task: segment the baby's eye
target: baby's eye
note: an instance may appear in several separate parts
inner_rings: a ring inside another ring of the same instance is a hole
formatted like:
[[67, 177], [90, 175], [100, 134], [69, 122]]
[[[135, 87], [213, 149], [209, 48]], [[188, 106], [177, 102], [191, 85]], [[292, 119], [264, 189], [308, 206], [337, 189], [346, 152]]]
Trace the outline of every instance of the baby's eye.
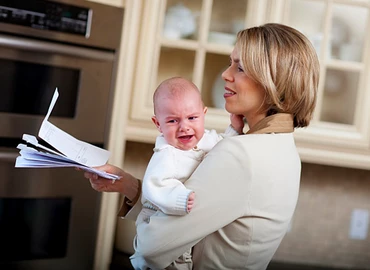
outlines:
[[178, 122], [174, 119], [170, 119], [172, 120], [168, 120], [167, 123], [174, 123]]
[[198, 118], [195, 116], [190, 117], [188, 119], [190, 120], [194, 120]]

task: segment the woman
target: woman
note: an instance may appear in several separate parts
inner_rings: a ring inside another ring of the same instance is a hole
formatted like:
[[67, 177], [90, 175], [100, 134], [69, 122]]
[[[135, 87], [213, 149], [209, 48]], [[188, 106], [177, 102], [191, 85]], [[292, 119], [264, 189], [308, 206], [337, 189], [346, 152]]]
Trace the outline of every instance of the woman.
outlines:
[[[193, 255], [194, 269], [265, 269], [270, 261], [286, 232], [298, 199], [301, 165], [293, 137], [294, 128], [307, 126], [311, 120], [316, 101], [316, 95], [319, 77], [319, 64], [315, 50], [307, 38], [295, 29], [279, 24], [266, 24], [261, 26], [249, 28], [238, 33], [235, 47], [230, 57], [230, 67], [221, 75], [225, 81], [225, 108], [230, 113], [244, 116], [250, 129], [246, 134], [224, 139], [213, 148], [186, 183], [186, 187], [195, 191], [196, 197], [194, 208], [191, 213], [185, 216], [168, 216], [159, 212], [152, 216], [149, 223], [142, 224], [137, 227], [137, 237], [134, 244], [136, 253], [130, 259], [136, 269], [163, 269], [185, 251], [193, 246]], [[87, 172], [84, 176], [90, 179], [93, 188], [99, 191], [118, 191], [127, 197], [120, 213], [127, 218], [135, 218], [141, 208], [140, 199], [140, 181], [116, 167], [106, 165], [99, 168], [112, 173], [122, 175], [122, 181], [118, 181], [113, 185], [109, 182]]]

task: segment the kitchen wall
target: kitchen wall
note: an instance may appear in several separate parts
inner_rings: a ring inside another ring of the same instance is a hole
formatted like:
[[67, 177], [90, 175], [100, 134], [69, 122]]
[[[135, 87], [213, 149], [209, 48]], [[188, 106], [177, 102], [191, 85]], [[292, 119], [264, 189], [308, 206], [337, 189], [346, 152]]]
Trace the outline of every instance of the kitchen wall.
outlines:
[[[275, 259], [290, 262], [296, 262], [321, 265], [353, 268], [370, 269], [370, 235], [364, 240], [349, 239], [349, 234], [352, 210], [357, 209], [370, 210], [370, 171], [335, 167], [304, 163], [302, 167], [302, 175], [300, 195], [295, 214], [291, 224], [291, 228], [275, 255]], [[358, 221], [357, 226], [361, 225]]]
[[[291, 227], [274, 257], [274, 260], [283, 262], [355, 269], [370, 269], [370, 235], [364, 240], [349, 239], [349, 232], [352, 210], [357, 209], [362, 209], [370, 211], [370, 171], [302, 163], [302, 175], [300, 196]], [[138, 177], [142, 177], [146, 166], [152, 154], [153, 145], [127, 141], [125, 159], [125, 169]], [[119, 220], [115, 247], [126, 252], [132, 252], [132, 238], [135, 232], [133, 223], [125, 220]]]

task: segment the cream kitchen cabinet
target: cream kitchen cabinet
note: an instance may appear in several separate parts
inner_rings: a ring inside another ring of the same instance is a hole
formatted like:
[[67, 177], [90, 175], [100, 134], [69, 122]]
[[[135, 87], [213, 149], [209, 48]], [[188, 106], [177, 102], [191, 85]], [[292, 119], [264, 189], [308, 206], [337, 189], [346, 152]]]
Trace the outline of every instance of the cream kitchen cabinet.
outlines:
[[143, 9], [135, 75], [132, 92], [130, 113], [126, 128], [127, 140], [153, 142], [158, 133], [150, 119], [153, 113], [152, 95], [156, 87], [163, 79], [173, 76], [183, 76], [193, 81], [200, 89], [205, 103], [209, 108], [206, 118], [206, 127], [223, 131], [229, 122], [228, 114], [223, 108], [223, 84], [220, 73], [227, 67], [237, 31], [243, 28], [261, 24], [267, 22], [279, 22], [293, 26], [305, 34], [311, 40], [319, 55], [321, 66], [321, 76], [317, 106], [312, 124], [307, 128], [295, 131], [296, 141], [302, 160], [308, 162], [357, 168], [370, 169], [370, 77], [369, 66], [370, 62], [369, 19], [370, 0], [201, 0], [189, 0], [185, 1], [171, 0], [143, 0]]
[[268, 21], [281, 22], [292, 26], [304, 33], [312, 42], [320, 59], [321, 69], [317, 108], [312, 123], [308, 128], [296, 131], [296, 141], [303, 161], [333, 165], [366, 169], [370, 169], [370, 75], [370, 50], [369, 18], [370, 0], [276, 0], [270, 2]]
[[[115, 83], [115, 87], [113, 104], [110, 121], [111, 120], [108, 142], [108, 149], [111, 153], [109, 163], [123, 168], [124, 161], [125, 145], [125, 128], [127, 124], [132, 86], [133, 84], [132, 79], [134, 76], [136, 60], [138, 40], [138, 34], [140, 31], [140, 20], [142, 17], [142, 0], [93, 0], [97, 2], [104, 4], [112, 5], [124, 8], [124, 14], [123, 21], [117, 21], [117, 24], [123, 24], [120, 47], [118, 51], [117, 73], [112, 79]], [[94, 262], [94, 270], [106, 270], [110, 269], [113, 251], [118, 244], [115, 243], [115, 236], [121, 234], [122, 227], [118, 227], [117, 220], [117, 215], [119, 206], [120, 194], [116, 193], [102, 192], [101, 198], [99, 222], [99, 226], [95, 251]], [[131, 231], [135, 229], [134, 224], [127, 223]], [[126, 233], [129, 231], [124, 228]]]
[[206, 127], [223, 130], [229, 125], [229, 118], [223, 107], [223, 82], [220, 74], [228, 66], [230, 54], [232, 50], [237, 31], [246, 27], [262, 23], [265, 19], [265, 12], [268, 0], [188, 0], [184, 1], [172, 0], [144, 0], [141, 30], [139, 41], [136, 70], [133, 89], [129, 123], [126, 128], [128, 140], [147, 142], [153, 142], [158, 133], [151, 121], [151, 117], [153, 114], [152, 95], [155, 89], [162, 80], [174, 76], [182, 76], [191, 80], [198, 86], [201, 91], [203, 99], [208, 109], [206, 120]]
[[103, 4], [115, 6], [120, 7], [124, 7], [125, 5], [125, 0], [89, 0], [87, 1], [95, 2]]

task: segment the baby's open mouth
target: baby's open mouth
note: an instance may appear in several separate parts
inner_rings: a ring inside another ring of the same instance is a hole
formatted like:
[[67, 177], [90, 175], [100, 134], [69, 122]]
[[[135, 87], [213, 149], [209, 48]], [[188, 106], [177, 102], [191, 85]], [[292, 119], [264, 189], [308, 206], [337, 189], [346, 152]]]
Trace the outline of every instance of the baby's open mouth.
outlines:
[[178, 139], [185, 141], [189, 140], [194, 136], [192, 135], [185, 135], [183, 136], [179, 136]]

